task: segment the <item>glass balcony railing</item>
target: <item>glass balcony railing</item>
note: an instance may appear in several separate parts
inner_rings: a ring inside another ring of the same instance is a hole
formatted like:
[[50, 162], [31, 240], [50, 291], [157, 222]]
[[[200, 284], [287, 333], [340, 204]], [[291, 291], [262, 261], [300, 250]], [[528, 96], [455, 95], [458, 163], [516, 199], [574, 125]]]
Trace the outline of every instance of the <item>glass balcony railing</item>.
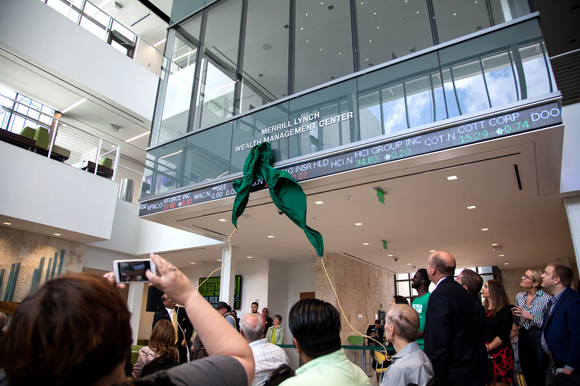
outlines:
[[41, 1], [93, 34], [125, 55], [131, 58], [158, 76], [161, 76], [161, 71], [163, 60], [163, 52], [156, 48], [154, 45], [139, 37], [128, 28], [124, 26], [87, 0], [41, 0]]
[[271, 145], [277, 162], [288, 163], [298, 157], [304, 157], [365, 141], [375, 141], [432, 129], [445, 121], [450, 122], [464, 116], [551, 94], [556, 88], [537, 18], [527, 18], [519, 22], [460, 41], [451, 42], [420, 52], [408, 59], [404, 59], [349, 76], [311, 92], [286, 99], [231, 119], [199, 132], [194, 132], [150, 150], [147, 156], [142, 196], [156, 195], [193, 184], [205, 183], [227, 175], [240, 172], [251, 147], [268, 140]]
[[61, 114], [37, 102], [18, 94], [14, 93], [13, 98], [0, 94], [0, 140], [28, 150], [71, 166], [113, 180], [117, 180], [117, 169], [121, 150], [120, 146], [110, 141], [96, 136], [60, 119]]

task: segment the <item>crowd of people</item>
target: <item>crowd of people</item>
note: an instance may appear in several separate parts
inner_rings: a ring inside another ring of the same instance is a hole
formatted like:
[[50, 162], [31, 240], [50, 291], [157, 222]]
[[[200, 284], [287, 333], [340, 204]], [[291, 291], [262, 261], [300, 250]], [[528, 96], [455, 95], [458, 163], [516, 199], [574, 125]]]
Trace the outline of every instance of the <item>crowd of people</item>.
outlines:
[[[146, 272], [151, 284], [163, 291], [163, 308], [155, 314], [149, 345], [141, 349], [135, 366], [130, 366], [131, 344], [130, 314], [118, 291], [112, 273], [99, 278], [81, 274], [66, 274], [50, 280], [23, 301], [13, 316], [7, 333], [0, 340], [0, 386], [45, 385], [264, 385], [271, 374], [285, 368], [290, 376], [282, 386], [335, 384], [370, 386], [370, 380], [363, 370], [349, 360], [341, 346], [341, 317], [334, 306], [319, 299], [301, 300], [292, 306], [288, 316], [288, 325], [294, 346], [303, 364], [294, 372], [288, 366], [288, 357], [278, 345], [285, 341], [281, 314], [270, 318], [267, 307], [259, 314], [257, 303], [252, 304], [252, 311], [238, 319], [226, 302], [220, 302], [215, 309], [199, 294], [188, 278], [170, 263], [159, 256], [152, 254], [159, 276]], [[511, 305], [501, 282], [494, 280], [485, 281], [475, 272], [466, 268], [454, 279], [456, 260], [447, 252], [436, 252], [429, 256], [427, 267], [416, 271], [411, 284], [418, 294], [410, 306], [405, 298], [398, 296], [393, 298], [383, 326], [380, 319], [366, 331], [372, 342], [387, 340], [395, 350], [380, 379], [381, 385], [425, 385], [435, 380], [443, 385], [507, 385], [514, 382], [514, 357], [518, 357], [527, 385], [580, 385], [580, 295], [571, 288], [572, 268], [559, 263], [550, 263], [543, 271], [528, 269], [522, 277], [523, 290]], [[518, 343], [515, 353], [511, 345], [516, 338]], [[431, 282], [436, 286], [431, 294], [428, 290]]]

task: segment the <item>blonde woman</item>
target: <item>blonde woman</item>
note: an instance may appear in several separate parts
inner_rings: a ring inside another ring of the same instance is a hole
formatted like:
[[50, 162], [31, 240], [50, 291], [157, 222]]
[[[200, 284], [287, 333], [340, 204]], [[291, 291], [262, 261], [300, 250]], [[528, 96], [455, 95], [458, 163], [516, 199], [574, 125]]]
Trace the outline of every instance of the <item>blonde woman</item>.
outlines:
[[284, 327], [280, 325], [282, 321], [282, 317], [277, 314], [274, 318], [273, 322], [273, 326], [269, 327], [266, 336], [267, 342], [274, 344], [280, 345], [284, 343]]
[[133, 370], [132, 376], [137, 379], [141, 377], [144, 366], [158, 357], [166, 357], [179, 364], [178, 351], [175, 342], [176, 338], [175, 334], [175, 330], [171, 322], [167, 320], [160, 320], [155, 325], [150, 337], [149, 345], [140, 349], [138, 358]]
[[518, 349], [520, 362], [527, 386], [541, 386], [545, 385], [544, 369], [543, 362], [543, 351], [541, 347], [541, 329], [543, 322], [543, 318], [548, 306], [551, 296], [545, 293], [542, 289], [542, 272], [538, 269], [529, 269], [522, 276], [520, 285], [526, 290], [516, 295], [516, 307], [512, 310], [515, 317], [515, 326], [519, 328], [519, 338]]

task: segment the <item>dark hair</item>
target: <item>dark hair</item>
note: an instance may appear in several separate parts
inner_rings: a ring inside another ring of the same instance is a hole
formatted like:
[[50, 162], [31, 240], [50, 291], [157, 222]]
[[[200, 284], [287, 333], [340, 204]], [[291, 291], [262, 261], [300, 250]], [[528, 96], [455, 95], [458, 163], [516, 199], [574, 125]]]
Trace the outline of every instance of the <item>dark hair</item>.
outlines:
[[404, 304], [409, 305], [409, 304], [408, 300], [404, 297], [399, 295], [397, 295], [393, 296], [393, 297], [395, 301], [395, 304]]
[[563, 286], [567, 287], [571, 286], [573, 276], [573, 272], [571, 268], [567, 265], [558, 262], [554, 262], [547, 265], [553, 267], [552, 278], [556, 277], [560, 278], [560, 282]]
[[[506, 305], [509, 304], [508, 298], [503, 285], [499, 281], [493, 280], [489, 280], [487, 281], [489, 292], [489, 297], [491, 300], [493, 308], [490, 310], [490, 318], [494, 318], [499, 311]], [[488, 311], [489, 304], [489, 300], [485, 298], [484, 304], [484, 308]]]
[[479, 274], [472, 270], [468, 269], [464, 269], [460, 274], [461, 278], [461, 285], [466, 286], [469, 293], [474, 296], [480, 292], [483, 285], [483, 278]]
[[431, 283], [430, 279], [429, 278], [427, 270], [424, 268], [420, 268], [422, 269], [417, 270], [416, 274], [420, 279], [425, 281], [425, 284], [428, 288]]
[[175, 330], [172, 324], [169, 320], [159, 320], [154, 327], [150, 337], [149, 347], [154, 351], [156, 356], [162, 356], [167, 357], [177, 362], [179, 361], [178, 352], [177, 348], [175, 344], [176, 339]]
[[381, 324], [381, 323], [380, 319], [376, 319], [375, 322], [375, 324]]
[[450, 266], [447, 265], [445, 261], [438, 255], [440, 254], [435, 253], [432, 257], [432, 266], [436, 267], [438, 272], [439, 272], [444, 275], [453, 275], [455, 271], [456, 267], [456, 265], [454, 264]]
[[281, 324], [282, 320], [283, 320], [281, 315], [277, 314], [274, 316], [274, 320], [275, 319], [277, 318], [280, 322]]
[[259, 308], [259, 304], [256, 302], [252, 302], [251, 305], [255, 305], [254, 304]]
[[132, 338], [130, 323], [130, 314], [124, 301], [116, 288], [103, 278], [98, 278], [83, 274], [66, 274], [48, 281], [36, 292], [27, 296], [15, 312], [13, 319], [0, 347], [0, 362], [11, 385], [15, 386], [37, 384], [45, 384], [63, 386], [85, 384], [90, 385], [112, 372], [116, 367], [125, 362], [130, 349]]
[[289, 328], [305, 355], [313, 359], [336, 351], [341, 348], [340, 334], [341, 326], [340, 316], [335, 307], [331, 304], [318, 299], [305, 299], [294, 304], [291, 309], [289, 315]]

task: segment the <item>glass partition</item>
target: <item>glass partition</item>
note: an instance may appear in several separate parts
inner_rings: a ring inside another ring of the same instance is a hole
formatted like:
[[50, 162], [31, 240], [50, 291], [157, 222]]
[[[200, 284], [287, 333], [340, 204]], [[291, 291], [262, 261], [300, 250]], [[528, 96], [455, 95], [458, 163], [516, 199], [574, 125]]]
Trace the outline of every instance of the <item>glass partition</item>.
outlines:
[[[275, 162], [291, 161], [299, 157], [310, 156], [369, 139], [382, 140], [392, 137], [431, 128], [434, 123], [464, 115], [501, 107], [527, 98], [549, 95], [555, 87], [536, 19], [522, 23], [411, 58], [258, 110], [223, 123], [191, 134], [187, 137], [154, 149], [149, 154], [148, 165], [151, 182], [146, 194], [158, 194], [174, 188], [207, 181], [240, 172], [252, 147], [268, 141], [273, 149]], [[158, 169], [163, 177], [161, 183], [153, 179]]]

